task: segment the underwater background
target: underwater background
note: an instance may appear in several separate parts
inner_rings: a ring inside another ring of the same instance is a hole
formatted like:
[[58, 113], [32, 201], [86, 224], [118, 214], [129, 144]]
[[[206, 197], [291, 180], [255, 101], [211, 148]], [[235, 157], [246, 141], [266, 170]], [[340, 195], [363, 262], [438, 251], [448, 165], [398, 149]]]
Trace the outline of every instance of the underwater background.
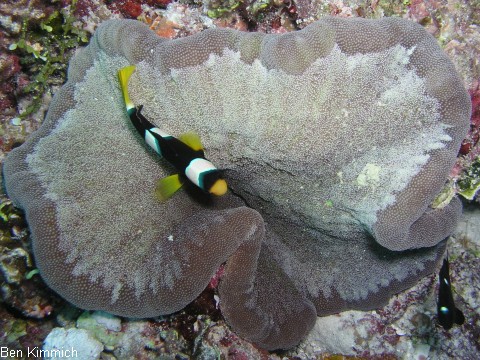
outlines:
[[445, 193], [461, 193], [464, 203], [464, 216], [447, 245], [456, 306], [464, 311], [466, 323], [446, 331], [437, 324], [436, 311], [437, 272], [423, 279], [415, 286], [393, 297], [384, 308], [369, 312], [351, 311], [320, 318], [309, 336], [294, 350], [272, 353], [258, 349], [232, 332], [225, 323], [216, 305], [216, 284], [214, 279], [200, 297], [179, 313], [150, 320], [128, 320], [101, 312], [82, 311], [67, 303], [46, 287], [36, 272], [26, 223], [21, 212], [13, 207], [7, 196], [2, 196], [0, 207], [0, 278], [1, 282], [0, 351], [24, 349], [11, 358], [34, 357], [40, 349], [76, 347], [80, 359], [155, 359], [338, 359], [342, 357], [364, 359], [477, 359], [480, 355], [479, 293], [480, 285], [480, 207], [475, 192], [480, 186], [480, 91], [479, 87], [480, 77], [480, 3], [476, 1], [277, 1], [216, 1], [126, 0], [122, 1], [80, 0], [46, 1], [3, 1], [0, 5], [0, 152], [1, 159], [12, 149], [23, 143], [28, 136], [40, 126], [52, 96], [65, 81], [68, 62], [77, 48], [86, 45], [98, 25], [104, 20], [118, 18], [137, 19], [147, 24], [160, 36], [171, 39], [190, 35], [211, 27], [221, 27], [270, 33], [284, 33], [301, 29], [323, 16], [378, 18], [392, 16], [402, 17], [419, 23], [434, 36], [455, 65], [472, 99], [471, 129], [462, 145], [457, 163], [451, 174], [451, 187]]

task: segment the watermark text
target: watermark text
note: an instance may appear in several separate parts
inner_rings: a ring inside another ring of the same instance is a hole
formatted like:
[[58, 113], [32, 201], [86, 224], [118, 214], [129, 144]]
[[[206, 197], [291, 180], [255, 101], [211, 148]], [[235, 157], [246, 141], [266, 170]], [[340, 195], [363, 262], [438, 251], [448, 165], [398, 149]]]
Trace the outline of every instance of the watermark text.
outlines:
[[73, 347], [69, 348], [53, 349], [48, 350], [44, 350], [38, 347], [29, 347], [25, 350], [15, 349], [11, 349], [7, 347], [3, 346], [0, 349], [0, 358], [57, 358], [78, 358], [78, 352]]

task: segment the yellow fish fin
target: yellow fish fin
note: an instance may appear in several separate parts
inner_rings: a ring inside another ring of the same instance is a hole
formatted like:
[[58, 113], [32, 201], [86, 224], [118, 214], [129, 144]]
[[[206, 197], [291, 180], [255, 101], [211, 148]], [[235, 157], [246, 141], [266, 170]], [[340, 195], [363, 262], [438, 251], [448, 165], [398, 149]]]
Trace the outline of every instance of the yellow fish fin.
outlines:
[[188, 132], [183, 134], [182, 134], [178, 137], [180, 141], [181, 141], [185, 144], [191, 148], [196, 151], [203, 150], [203, 146], [200, 139], [199, 135], [193, 132]]
[[135, 107], [134, 105], [131, 101], [129, 97], [128, 90], [128, 83], [131, 76], [137, 67], [133, 65], [122, 68], [118, 72], [118, 76], [123, 96], [127, 110], [127, 111]]
[[182, 187], [183, 183], [179, 175], [180, 174], [175, 174], [159, 180], [156, 185], [155, 194], [156, 198], [160, 201], [163, 202], [167, 200], [177, 191]]

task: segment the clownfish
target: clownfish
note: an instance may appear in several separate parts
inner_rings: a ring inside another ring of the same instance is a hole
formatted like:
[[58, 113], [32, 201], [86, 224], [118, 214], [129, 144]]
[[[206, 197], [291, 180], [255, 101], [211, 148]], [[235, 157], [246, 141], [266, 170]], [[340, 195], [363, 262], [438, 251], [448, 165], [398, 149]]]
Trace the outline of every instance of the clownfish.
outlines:
[[193, 133], [187, 133], [182, 135], [177, 138], [166, 133], [149, 122], [141, 113], [143, 105], [136, 106], [131, 102], [128, 92], [128, 82], [136, 67], [132, 65], [123, 68], [118, 71], [119, 80], [127, 112], [132, 123], [148, 145], [159, 155], [164, 158], [177, 169], [178, 173], [167, 177], [158, 181], [155, 192], [157, 196], [161, 201], [165, 201], [181, 188], [185, 181], [188, 180], [206, 193], [219, 196], [224, 195], [227, 191], [227, 183], [223, 178], [220, 171], [209, 161], [205, 157], [203, 147], [197, 134]]
[[461, 310], [455, 307], [452, 291], [449, 273], [449, 268], [448, 253], [447, 257], [443, 260], [443, 264], [439, 273], [439, 289], [437, 305], [438, 321], [441, 324], [445, 330], [449, 330], [453, 325], [455, 323], [461, 326], [464, 322], [465, 318]]

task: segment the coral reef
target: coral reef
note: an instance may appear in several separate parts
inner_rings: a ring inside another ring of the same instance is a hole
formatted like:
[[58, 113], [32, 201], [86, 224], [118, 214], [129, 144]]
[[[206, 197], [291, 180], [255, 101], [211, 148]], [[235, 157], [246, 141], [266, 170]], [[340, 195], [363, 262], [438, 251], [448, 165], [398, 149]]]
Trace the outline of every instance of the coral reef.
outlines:
[[[429, 207], [445, 181], [465, 132], [470, 110], [469, 99], [451, 64], [430, 36], [419, 25], [395, 19], [376, 21], [327, 18], [295, 33], [281, 36], [214, 30], [172, 42], [157, 38], [146, 26], [134, 21], [110, 21], [101, 26], [89, 46], [72, 60], [67, 84], [55, 96], [44, 125], [23, 145], [10, 153], [3, 165], [7, 190], [13, 201], [25, 210], [38, 268], [47, 283], [69, 301], [85, 309], [98, 309], [125, 316], [148, 317], [180, 310], [201, 293], [223, 261], [227, 261], [219, 290], [222, 313], [238, 334], [267, 349], [288, 348], [296, 344], [313, 325], [316, 314], [376, 307], [432, 270], [445, 245], [441, 241], [453, 231], [461, 207], [456, 197], [439, 209]], [[232, 193], [212, 203], [201, 200], [195, 193], [185, 192], [160, 205], [152, 196], [152, 184], [170, 171], [147, 153], [127, 124], [116, 77], [118, 68], [136, 62], [138, 71], [133, 75], [130, 90], [133, 102], [145, 105], [145, 115], [172, 135], [195, 129], [208, 145], [209, 157], [224, 168]], [[361, 33], [369, 34], [366, 43], [353, 40]], [[276, 95], [281, 83], [282, 98]], [[113, 153], [109, 144], [118, 144]], [[390, 250], [410, 250], [405, 254]]]
[[26, 224], [18, 211], [15, 210], [11, 202], [4, 199], [0, 206], [1, 227], [0, 228], [1, 235], [0, 242], [0, 268], [1, 294], [2, 302], [10, 308], [28, 318], [35, 319], [43, 319], [51, 313], [56, 302], [49, 290], [38, 286], [41, 281], [38, 276], [34, 276], [35, 272], [32, 257], [26, 249], [28, 245]]
[[[204, 307], [215, 309], [219, 296], [211, 294], [197, 310], [188, 309], [166, 318], [144, 321], [122, 320], [124, 331], [132, 321], [139, 326], [131, 332], [132, 340], [124, 342], [136, 345], [127, 352], [119, 351], [125, 347], [120, 343], [116, 350], [106, 347], [100, 356], [105, 359], [120, 358], [136, 355], [143, 358], [161, 356], [181, 359], [218, 357], [222, 358], [303, 359], [322, 358], [335, 359], [348, 354], [350, 358], [377, 358], [388, 359], [429, 357], [443, 359], [455, 357], [473, 359], [480, 350], [476, 326], [478, 310], [479, 281], [475, 276], [478, 272], [478, 248], [473, 240], [478, 233], [478, 211], [467, 211], [468, 222], [462, 222], [461, 235], [449, 243], [450, 258], [453, 271], [452, 278], [458, 292], [457, 301], [467, 317], [467, 322], [462, 328], [455, 328], [449, 333], [435, 326], [435, 282], [423, 281], [410, 291], [419, 292], [418, 287], [431, 286], [426, 298], [411, 302], [408, 291], [392, 299], [408, 307], [408, 312], [424, 314], [407, 318], [401, 329], [396, 331], [400, 341], [389, 349], [374, 344], [389, 343], [382, 340], [385, 333], [378, 327], [367, 330], [372, 319], [370, 311], [356, 314], [361, 319], [356, 327], [357, 334], [369, 333], [368, 339], [353, 340], [351, 347], [341, 348], [337, 346], [352, 325], [347, 323], [338, 334], [324, 339], [323, 345], [316, 343], [315, 332], [297, 349], [278, 355], [260, 352], [231, 332], [216, 314], [210, 322], [210, 311]], [[189, 35], [214, 26], [280, 33], [304, 27], [324, 15], [372, 17], [399, 16], [419, 22], [436, 37], [462, 76], [474, 100], [477, 92], [479, 47], [478, 24], [478, 3], [453, 0], [448, 2], [416, 1], [307, 1], [273, 2], [254, 16], [245, 11], [245, 5], [216, 19], [208, 19], [206, 7], [192, 3], [171, 3], [166, 9], [143, 1], [139, 20], [154, 22], [157, 32], [170, 38]], [[37, 65], [44, 61], [21, 49], [9, 50], [10, 46], [20, 40], [23, 20], [34, 25], [27, 28], [27, 38], [37, 31], [45, 35], [50, 34], [39, 26], [55, 10], [71, 15], [70, 0], [47, 2], [10, 0], [0, 4], [0, 46], [2, 53], [2, 86], [6, 87], [1, 97], [1, 119], [0, 157], [23, 142], [27, 136], [37, 129], [50, 100], [50, 95], [65, 78], [65, 72], [57, 71], [47, 82], [37, 100], [21, 90], [34, 81], [40, 66], [26, 67], [33, 57]], [[40, 348], [48, 332], [55, 326], [76, 327], [76, 320], [81, 312], [76, 311], [73, 320], [66, 321], [60, 308], [61, 300], [51, 293], [46, 297], [34, 297], [24, 306], [22, 296], [2, 308], [0, 326], [0, 343], [13, 349]], [[122, 18], [122, 13], [110, 5], [115, 2], [99, 0], [75, 1], [74, 25], [92, 34], [100, 22], [110, 18]], [[35, 267], [21, 213], [16, 221], [4, 223], [3, 231], [22, 240], [9, 242], [29, 253], [28, 263]], [[457, 180], [459, 175], [468, 173], [479, 147], [468, 136], [461, 157], [451, 175]], [[30, 281], [21, 281], [16, 287], [29, 296], [47, 288], [39, 276], [35, 274]], [[35, 313], [32, 307], [43, 303], [42, 308], [47, 304], [56, 316], [33, 320], [25, 319], [20, 313]], [[39, 110], [20, 120], [19, 116], [34, 102], [44, 102]], [[382, 323], [387, 324], [397, 320], [398, 316], [391, 313], [387, 305]], [[24, 263], [12, 260], [12, 271], [18, 266], [22, 274], [34, 273], [30, 268], [24, 273]], [[174, 328], [181, 336], [156, 335]], [[177, 341], [189, 344], [177, 353], [174, 348]], [[62, 62], [66, 64], [72, 51], [68, 51]], [[2, 213], [10, 213], [8, 200], [2, 199], [8, 202]], [[342, 315], [332, 317], [334, 322], [341, 322]], [[472, 116], [472, 135], [475, 130], [475, 116]], [[54, 42], [62, 41], [61, 37], [55, 37]], [[19, 312], [11, 304], [19, 305]], [[332, 329], [338, 326], [333, 322]]]
[[458, 159], [451, 173], [452, 180], [444, 191], [452, 195], [457, 193], [466, 199], [478, 202], [480, 201], [478, 194], [480, 187], [480, 143], [479, 139], [480, 133], [480, 89], [477, 81], [474, 88], [470, 90], [472, 105], [472, 113], [469, 132], [461, 145], [459, 153], [461, 155]]
[[60, 356], [65, 358], [74, 357], [80, 357], [87, 360], [97, 360], [104, 347], [101, 343], [90, 335], [86, 330], [73, 328], [66, 330], [62, 328], [54, 328], [45, 339], [43, 348], [44, 354], [43, 358], [48, 360], [58, 358], [58, 356], [55, 351], [59, 351]]
[[[21, 20], [20, 35], [19, 39], [9, 46], [9, 50], [22, 54], [28, 54], [31, 56], [22, 56], [22, 66], [29, 69], [36, 74], [33, 80], [27, 84], [23, 85], [19, 90], [31, 94], [34, 100], [20, 115], [23, 118], [38, 111], [41, 105], [42, 96], [45, 92], [48, 86], [55, 84], [51, 79], [60, 73], [66, 71], [65, 55], [69, 54], [69, 50], [87, 42], [88, 38], [86, 32], [74, 25], [75, 19], [69, 11], [61, 12], [50, 6], [40, 11], [38, 18], [27, 17], [27, 14], [17, 15], [13, 19]], [[35, 5], [33, 1], [27, 9], [34, 8]], [[75, 11], [75, 9], [70, 9], [70, 11]], [[58, 85], [62, 84], [57, 82]]]

